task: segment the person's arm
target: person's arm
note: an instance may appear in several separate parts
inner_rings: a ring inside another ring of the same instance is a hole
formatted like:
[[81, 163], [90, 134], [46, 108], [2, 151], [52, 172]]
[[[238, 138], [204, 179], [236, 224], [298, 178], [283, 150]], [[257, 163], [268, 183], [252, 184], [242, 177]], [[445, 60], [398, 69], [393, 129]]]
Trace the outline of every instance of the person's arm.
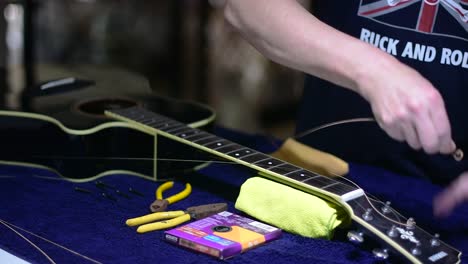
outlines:
[[424, 78], [414, 70], [404, 65], [390, 55], [359, 40], [334, 29], [316, 18], [294, 0], [227, 0], [224, 10], [226, 20], [233, 26], [255, 47], [267, 57], [276, 62], [321, 78], [356, 92], [365, 98], [370, 104], [376, 119], [380, 126], [393, 138], [400, 141], [406, 141], [415, 149], [423, 148], [427, 153], [451, 153], [456, 149], [451, 137], [451, 131], [443, 100], [438, 91]]

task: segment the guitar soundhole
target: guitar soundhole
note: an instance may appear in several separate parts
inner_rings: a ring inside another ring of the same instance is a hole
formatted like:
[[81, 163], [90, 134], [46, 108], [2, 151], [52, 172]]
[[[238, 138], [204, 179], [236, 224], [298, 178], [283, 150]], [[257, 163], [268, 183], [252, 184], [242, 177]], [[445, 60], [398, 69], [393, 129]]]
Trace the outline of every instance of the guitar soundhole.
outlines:
[[123, 98], [114, 98], [100, 98], [77, 102], [72, 108], [79, 113], [87, 115], [93, 117], [98, 118], [102, 118], [109, 119], [104, 113], [105, 110], [111, 110], [122, 109], [132, 107], [140, 104], [140, 103], [131, 99]]

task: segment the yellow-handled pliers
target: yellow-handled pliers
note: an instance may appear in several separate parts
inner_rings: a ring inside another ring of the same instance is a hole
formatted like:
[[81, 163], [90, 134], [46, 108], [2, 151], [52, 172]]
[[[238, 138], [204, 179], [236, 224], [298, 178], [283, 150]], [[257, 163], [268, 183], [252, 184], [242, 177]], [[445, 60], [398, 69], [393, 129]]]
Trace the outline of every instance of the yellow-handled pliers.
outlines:
[[212, 204], [190, 207], [185, 210], [162, 212], [158, 212], [126, 220], [126, 224], [129, 226], [133, 226], [142, 225], [137, 228], [137, 233], [145, 233], [150, 231], [159, 230], [170, 228], [178, 225], [188, 221], [192, 219], [200, 219], [223, 211], [227, 210], [227, 203], [215, 203], [217, 204]]
[[161, 185], [156, 189], [156, 194], [155, 192], [156, 199], [150, 206], [150, 210], [153, 212], [160, 212], [166, 210], [169, 204], [171, 204], [181, 200], [185, 198], [190, 194], [192, 189], [190, 184], [186, 182], [186, 186], [184, 190], [176, 194], [166, 198], [163, 198], [163, 192], [173, 187], [174, 183], [173, 181], [168, 181]]

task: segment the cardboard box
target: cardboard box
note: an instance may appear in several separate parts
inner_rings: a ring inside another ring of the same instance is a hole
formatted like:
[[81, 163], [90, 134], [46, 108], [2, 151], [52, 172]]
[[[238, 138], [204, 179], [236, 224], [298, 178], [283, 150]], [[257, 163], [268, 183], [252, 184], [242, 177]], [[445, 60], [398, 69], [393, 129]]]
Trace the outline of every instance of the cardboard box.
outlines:
[[220, 259], [226, 259], [232, 257], [245, 251], [251, 249], [280, 237], [282, 232], [281, 229], [268, 225], [252, 219], [225, 211], [215, 215], [166, 231], [164, 236], [165, 240], [173, 244], [213, 256]]

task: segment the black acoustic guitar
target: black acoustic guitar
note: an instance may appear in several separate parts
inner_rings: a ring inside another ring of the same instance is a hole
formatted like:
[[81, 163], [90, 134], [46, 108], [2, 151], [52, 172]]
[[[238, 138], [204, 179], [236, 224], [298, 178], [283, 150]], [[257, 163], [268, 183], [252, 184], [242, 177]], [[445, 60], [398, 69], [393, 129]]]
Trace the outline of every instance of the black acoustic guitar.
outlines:
[[48, 74], [48, 79], [72, 75], [81, 80], [99, 79], [85, 87], [57, 93], [50, 92], [54, 84], [75, 83], [71, 77], [55, 79], [51, 82], [46, 82], [41, 85], [49, 91], [32, 99], [33, 112], [0, 111], [0, 163], [19, 164], [50, 169], [67, 178], [77, 180], [91, 180], [97, 177], [114, 173], [123, 173], [141, 176], [152, 179], [172, 177], [200, 165], [202, 162], [178, 162], [179, 159], [190, 160], [200, 160], [199, 156], [190, 156], [193, 151], [187, 146], [162, 137], [158, 138], [135, 125], [115, 120], [104, 115], [105, 110], [122, 109], [134, 106], [140, 106], [168, 116], [195, 128], [209, 130], [215, 118], [215, 113], [211, 108], [197, 103], [178, 100], [154, 94], [145, 79], [122, 70], [97, 69], [92, 67], [83, 67], [69, 71], [59, 71], [48, 67], [49, 71], [60, 74]]
[[105, 111], [107, 115], [140, 127], [144, 131], [150, 134], [160, 135], [223, 158], [246, 166], [258, 171], [264, 176], [312, 194], [316, 195], [341, 206], [349, 215], [355, 225], [359, 226], [360, 232], [348, 231], [348, 237], [350, 241], [358, 243], [364, 240], [365, 235], [373, 238], [382, 245], [382, 249], [374, 250], [374, 255], [382, 260], [391, 257], [395, 258], [398, 264], [402, 259], [414, 263], [460, 263], [461, 252], [452, 247], [419, 227], [411, 218], [405, 218], [387, 204], [367, 196], [363, 190], [346, 182], [326, 177], [243, 146], [219, 137], [202, 130], [190, 127], [183, 123], [140, 107], [133, 107], [125, 109]]

